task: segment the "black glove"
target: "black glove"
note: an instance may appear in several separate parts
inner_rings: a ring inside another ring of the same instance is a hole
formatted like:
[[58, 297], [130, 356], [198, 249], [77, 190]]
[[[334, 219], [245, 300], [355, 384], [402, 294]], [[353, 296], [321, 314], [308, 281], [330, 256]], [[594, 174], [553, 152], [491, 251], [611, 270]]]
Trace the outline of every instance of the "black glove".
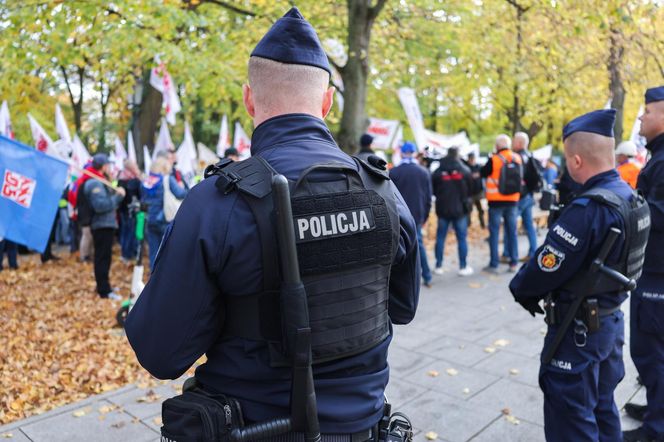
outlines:
[[518, 303], [534, 317], [536, 316], [536, 313], [543, 314], [545, 313], [539, 304], [539, 299], [533, 298], [525, 298], [527, 299], [517, 300]]

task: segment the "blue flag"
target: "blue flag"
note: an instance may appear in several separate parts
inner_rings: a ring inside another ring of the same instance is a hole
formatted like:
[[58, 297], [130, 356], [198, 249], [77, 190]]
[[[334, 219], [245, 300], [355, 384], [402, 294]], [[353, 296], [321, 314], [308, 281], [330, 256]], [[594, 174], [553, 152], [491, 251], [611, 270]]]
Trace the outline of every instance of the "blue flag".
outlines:
[[67, 176], [68, 163], [40, 152], [35, 149], [4, 137], [0, 135], [0, 236], [43, 253], [47, 245]]

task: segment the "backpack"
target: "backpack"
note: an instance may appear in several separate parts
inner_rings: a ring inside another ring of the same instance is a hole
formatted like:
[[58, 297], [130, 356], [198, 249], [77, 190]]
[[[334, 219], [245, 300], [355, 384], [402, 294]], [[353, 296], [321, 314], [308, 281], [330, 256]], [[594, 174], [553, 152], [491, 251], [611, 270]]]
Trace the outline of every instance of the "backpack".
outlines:
[[94, 214], [94, 210], [91, 205], [89, 200], [84, 190], [85, 186], [90, 180], [87, 180], [77, 189], [76, 210], [78, 218], [78, 222], [80, 226], [85, 227], [90, 226]]
[[520, 193], [523, 177], [523, 168], [521, 163], [514, 162], [514, 157], [509, 161], [499, 153], [497, 155], [500, 159], [502, 163], [502, 169], [501, 167], [498, 183], [498, 190], [500, 194], [507, 195], [516, 193]]
[[534, 193], [540, 191], [544, 182], [543, 175], [542, 167], [538, 161], [534, 158], [530, 152], [528, 152], [523, 154], [523, 155], [527, 156], [528, 160], [525, 166], [524, 175], [524, 181], [527, 194], [528, 193]]

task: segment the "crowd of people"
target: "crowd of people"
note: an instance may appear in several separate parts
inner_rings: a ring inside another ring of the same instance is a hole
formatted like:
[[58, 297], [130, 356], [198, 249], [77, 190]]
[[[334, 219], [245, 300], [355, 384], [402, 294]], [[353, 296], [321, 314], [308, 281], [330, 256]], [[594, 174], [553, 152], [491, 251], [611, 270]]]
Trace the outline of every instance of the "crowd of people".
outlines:
[[[180, 203], [188, 193], [189, 185], [177, 168], [175, 150], [157, 152], [148, 174], [142, 173], [135, 161], [125, 160], [119, 173], [107, 154], [101, 153], [95, 154], [81, 173], [65, 186], [52, 228], [51, 237], [41, 259], [43, 263], [61, 258], [51, 251], [52, 244], [68, 247], [71, 254], [76, 254], [80, 261], [93, 264], [97, 293], [100, 298], [118, 300], [123, 298], [111, 284], [109, 278], [113, 244], [119, 243], [122, 261], [128, 264], [134, 262], [139, 255], [139, 244], [136, 232], [137, 213], [142, 210], [146, 211], [145, 224], [145, 234], [150, 265], [152, 269], [161, 240], [168, 224], [174, 217]], [[9, 269], [18, 269], [19, 245], [5, 238], [0, 241], [0, 271], [3, 270], [3, 256], [7, 256]], [[230, 148], [224, 153], [227, 157], [238, 159], [236, 149]]]

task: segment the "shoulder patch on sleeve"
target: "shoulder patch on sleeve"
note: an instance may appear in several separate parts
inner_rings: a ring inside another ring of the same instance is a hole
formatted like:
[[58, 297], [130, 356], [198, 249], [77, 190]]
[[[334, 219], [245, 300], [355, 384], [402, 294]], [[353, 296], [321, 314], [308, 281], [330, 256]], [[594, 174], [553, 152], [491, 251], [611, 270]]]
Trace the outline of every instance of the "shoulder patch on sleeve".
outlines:
[[538, 255], [537, 260], [538, 267], [543, 271], [548, 273], [557, 271], [565, 259], [565, 253], [561, 251], [550, 245], [545, 245]]

